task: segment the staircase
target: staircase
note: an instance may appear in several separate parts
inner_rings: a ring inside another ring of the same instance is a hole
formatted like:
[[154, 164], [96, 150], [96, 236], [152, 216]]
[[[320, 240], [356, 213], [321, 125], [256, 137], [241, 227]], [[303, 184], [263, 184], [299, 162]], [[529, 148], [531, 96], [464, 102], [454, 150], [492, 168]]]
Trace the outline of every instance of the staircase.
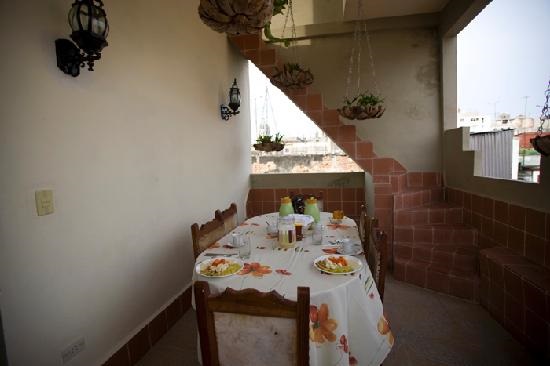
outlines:
[[418, 185], [413, 183], [411, 188], [410, 172], [406, 186], [394, 196], [394, 259], [393, 274], [396, 279], [414, 284], [419, 286], [473, 301], [478, 301], [478, 285], [479, 281], [477, 231], [473, 228], [464, 224], [462, 207], [444, 201], [443, 189], [437, 184]]
[[[342, 124], [336, 109], [327, 108], [322, 94], [309, 87], [297, 90], [280, 89], [345, 152], [362, 168], [373, 176], [375, 199], [375, 215], [379, 221], [380, 228], [388, 233], [390, 260], [393, 265], [394, 275], [396, 279], [434, 290], [474, 301], [478, 300], [477, 235], [475, 230], [463, 224], [463, 215], [462, 208], [444, 202], [441, 174], [437, 172], [409, 172], [396, 160], [390, 157], [381, 157], [376, 154], [373, 143], [358, 136], [354, 125]], [[275, 47], [265, 43], [259, 35], [229, 36], [230, 42], [240, 51], [243, 56], [251, 61], [269, 78], [273, 75], [277, 67], [282, 67], [283, 62]]]

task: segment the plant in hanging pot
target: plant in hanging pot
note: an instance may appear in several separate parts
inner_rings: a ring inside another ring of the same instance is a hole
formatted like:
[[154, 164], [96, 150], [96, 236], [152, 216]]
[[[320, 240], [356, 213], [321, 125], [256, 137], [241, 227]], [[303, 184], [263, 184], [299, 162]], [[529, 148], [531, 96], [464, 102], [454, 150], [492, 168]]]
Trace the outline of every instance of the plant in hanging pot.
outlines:
[[360, 120], [376, 118], [380, 118], [383, 114], [385, 110], [383, 104], [383, 98], [380, 97], [371, 93], [365, 92], [358, 95], [351, 99], [346, 98], [344, 101], [344, 106], [338, 110], [339, 114], [343, 117], [351, 120], [355, 119]]
[[267, 152], [276, 151], [280, 151], [284, 149], [284, 144], [282, 141], [283, 135], [277, 133], [274, 137], [270, 135], [259, 135], [256, 141], [257, 143], [253, 145], [255, 150]]
[[293, 89], [298, 89], [303, 88], [313, 83], [314, 78], [312, 74], [309, 69], [305, 70], [297, 63], [284, 63], [282, 71], [276, 68], [276, 73], [272, 76], [271, 81], [275, 86]]
[[537, 152], [546, 157], [550, 156], [550, 135], [543, 135], [543, 127], [546, 121], [550, 121], [550, 80], [545, 94], [545, 104], [542, 109], [540, 119], [541, 123], [538, 129], [536, 137], [530, 140], [531, 144]]
[[269, 23], [273, 14], [273, 0], [243, 0], [239, 1], [217, 0], [201, 0], [198, 9], [199, 15], [201, 19], [207, 26], [220, 33], [224, 32], [231, 35], [250, 34], [257, 34]]

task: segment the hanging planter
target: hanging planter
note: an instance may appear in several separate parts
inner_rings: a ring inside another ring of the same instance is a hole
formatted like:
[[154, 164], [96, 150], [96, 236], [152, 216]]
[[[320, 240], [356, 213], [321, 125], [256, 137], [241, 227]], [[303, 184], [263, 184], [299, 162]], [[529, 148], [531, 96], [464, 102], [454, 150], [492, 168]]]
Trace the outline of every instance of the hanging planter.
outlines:
[[543, 135], [539, 135], [534, 138], [530, 140], [531, 143], [535, 150], [541, 154], [542, 155], [546, 157], [550, 156], [550, 135], [542, 136]]
[[282, 70], [276, 69], [276, 73], [272, 76], [271, 81], [275, 86], [293, 89], [298, 89], [303, 88], [313, 83], [314, 77], [310, 70], [306, 70], [301, 67], [298, 63], [285, 63]]
[[383, 115], [385, 109], [383, 105], [383, 99], [375, 95], [368, 93], [362, 93], [351, 99], [347, 99], [344, 101], [345, 105], [341, 108], [337, 110], [341, 116], [347, 119], [354, 120], [354, 119], [361, 120], [379, 118]]
[[270, 22], [273, 12], [273, 0], [201, 0], [198, 10], [201, 20], [212, 29], [220, 33], [224, 32], [231, 35], [250, 34], [257, 34]]
[[537, 152], [546, 157], [550, 156], [550, 135], [543, 136], [543, 127], [545, 122], [550, 120], [550, 80], [548, 86], [545, 92], [545, 103], [542, 109], [540, 119], [541, 123], [538, 129], [538, 135], [534, 138], [530, 140], [531, 144]]
[[[374, 58], [366, 23], [363, 21], [356, 21], [353, 38], [353, 43], [350, 54], [347, 80], [346, 85], [346, 97], [344, 101], [344, 106], [338, 109], [339, 114], [343, 117], [350, 120], [361, 120], [379, 118], [383, 115], [385, 108], [383, 105], [383, 99], [379, 97], [380, 93], [376, 79], [376, 73], [375, 69]], [[360, 93], [361, 87], [361, 60], [362, 38], [365, 37], [370, 64], [370, 69], [372, 76], [372, 81], [376, 95], [368, 92]], [[365, 19], [363, 12], [363, 8], [362, 1], [357, 1], [357, 19]], [[349, 98], [352, 80], [356, 80], [356, 97]]]
[[267, 152], [278, 151], [282, 151], [285, 145], [282, 141], [283, 136], [277, 133], [274, 140], [273, 140], [271, 135], [260, 135], [256, 141], [257, 143], [253, 145], [255, 150]]

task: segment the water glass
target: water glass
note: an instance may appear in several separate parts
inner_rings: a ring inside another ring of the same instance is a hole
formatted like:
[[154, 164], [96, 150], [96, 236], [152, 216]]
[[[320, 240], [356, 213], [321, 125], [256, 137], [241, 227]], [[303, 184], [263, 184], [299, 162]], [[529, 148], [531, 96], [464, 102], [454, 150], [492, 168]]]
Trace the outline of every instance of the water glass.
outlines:
[[251, 252], [251, 244], [250, 237], [248, 236], [242, 236], [241, 241], [241, 245], [238, 249], [239, 257], [242, 259], [246, 259], [250, 258]]
[[231, 236], [232, 239], [231, 244], [234, 248], [237, 248], [241, 246], [243, 237], [242, 234], [238, 233], [232, 233]]
[[322, 244], [323, 234], [324, 229], [323, 225], [319, 223], [315, 223], [313, 226], [313, 230], [312, 241], [313, 244], [318, 245]]

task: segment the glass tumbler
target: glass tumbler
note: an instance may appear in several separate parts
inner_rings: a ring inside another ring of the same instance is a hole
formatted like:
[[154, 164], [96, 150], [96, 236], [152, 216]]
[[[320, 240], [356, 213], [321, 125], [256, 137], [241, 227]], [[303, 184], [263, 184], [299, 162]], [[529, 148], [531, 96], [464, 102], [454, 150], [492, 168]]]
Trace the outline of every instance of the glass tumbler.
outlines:
[[249, 259], [251, 254], [251, 243], [250, 238], [247, 234], [246, 236], [243, 236], [241, 241], [241, 245], [238, 249], [239, 257], [242, 259]]
[[322, 243], [324, 229], [323, 225], [319, 223], [315, 223], [313, 226], [313, 232], [312, 239], [312, 243], [316, 245], [321, 245]]

